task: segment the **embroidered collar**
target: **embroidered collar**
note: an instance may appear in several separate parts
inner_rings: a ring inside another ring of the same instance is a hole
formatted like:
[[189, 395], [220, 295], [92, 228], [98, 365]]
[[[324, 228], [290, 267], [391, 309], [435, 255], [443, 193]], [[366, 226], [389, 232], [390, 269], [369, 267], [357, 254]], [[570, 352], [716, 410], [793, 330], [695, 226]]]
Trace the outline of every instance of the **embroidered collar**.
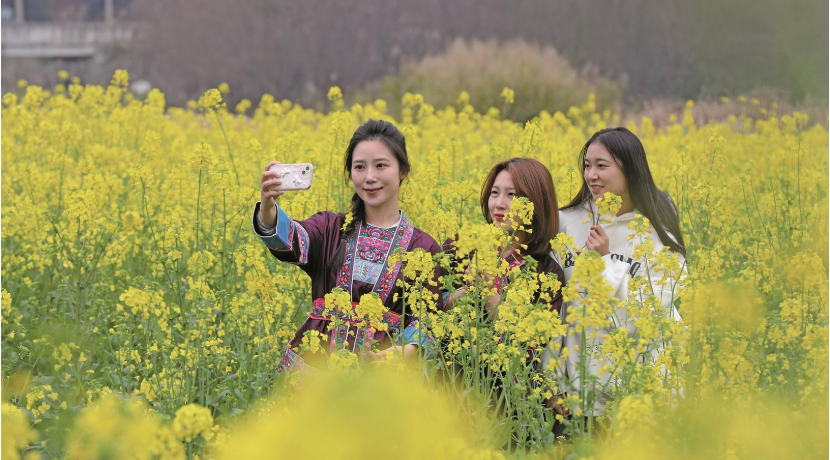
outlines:
[[[515, 251], [511, 251], [504, 259], [508, 262], [510, 268], [517, 266], [523, 265], [523, 256]], [[499, 250], [499, 254], [501, 255], [501, 250]]]

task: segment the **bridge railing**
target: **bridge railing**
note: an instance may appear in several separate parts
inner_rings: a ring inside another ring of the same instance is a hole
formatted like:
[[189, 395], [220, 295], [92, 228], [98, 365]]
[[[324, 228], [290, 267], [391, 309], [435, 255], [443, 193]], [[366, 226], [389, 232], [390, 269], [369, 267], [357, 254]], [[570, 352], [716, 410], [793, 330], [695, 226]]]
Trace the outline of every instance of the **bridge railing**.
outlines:
[[53, 58], [66, 57], [91, 57], [103, 46], [120, 43], [127, 43], [138, 37], [140, 30], [138, 25], [131, 23], [77, 22], [28, 22], [22, 23], [4, 22], [1, 31], [0, 43], [3, 57]]

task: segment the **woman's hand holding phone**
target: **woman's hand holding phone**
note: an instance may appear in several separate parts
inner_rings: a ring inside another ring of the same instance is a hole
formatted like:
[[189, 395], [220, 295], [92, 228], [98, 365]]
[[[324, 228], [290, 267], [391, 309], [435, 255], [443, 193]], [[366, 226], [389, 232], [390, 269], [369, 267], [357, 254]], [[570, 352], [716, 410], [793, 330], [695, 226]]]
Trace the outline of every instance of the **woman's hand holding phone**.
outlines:
[[276, 207], [276, 200], [285, 192], [279, 188], [282, 184], [280, 172], [269, 170], [273, 167], [282, 164], [278, 161], [272, 161], [266, 166], [262, 175], [261, 186], [261, 196], [260, 217], [264, 224], [272, 227], [276, 225], [277, 214]]

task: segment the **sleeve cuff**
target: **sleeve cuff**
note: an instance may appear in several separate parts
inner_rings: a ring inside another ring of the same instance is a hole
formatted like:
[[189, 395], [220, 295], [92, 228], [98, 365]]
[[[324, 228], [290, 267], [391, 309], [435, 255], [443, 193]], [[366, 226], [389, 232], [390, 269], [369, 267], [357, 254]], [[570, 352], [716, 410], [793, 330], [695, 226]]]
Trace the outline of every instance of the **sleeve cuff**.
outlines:
[[291, 218], [277, 205], [277, 221], [274, 229], [263, 228], [260, 222], [259, 213], [261, 202], [256, 202], [252, 223], [254, 231], [262, 240], [265, 245], [272, 249], [279, 250], [291, 250], [291, 245], [290, 230]]
[[428, 359], [434, 358], [437, 354], [437, 349], [434, 339], [420, 326], [418, 321], [414, 321], [404, 329], [398, 341], [399, 345], [415, 345], [424, 350], [424, 357]]
[[261, 218], [259, 213], [255, 213], [256, 221], [255, 232], [257, 229], [261, 231], [256, 232], [262, 236], [270, 236], [276, 234], [276, 226], [270, 227], [264, 223]]

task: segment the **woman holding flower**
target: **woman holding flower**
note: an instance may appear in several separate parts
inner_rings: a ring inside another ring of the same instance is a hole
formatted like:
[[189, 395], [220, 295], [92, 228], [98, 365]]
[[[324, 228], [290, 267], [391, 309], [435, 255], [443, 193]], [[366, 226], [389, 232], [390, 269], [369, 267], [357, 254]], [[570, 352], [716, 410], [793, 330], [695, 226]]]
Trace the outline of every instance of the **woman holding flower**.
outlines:
[[[528, 427], [533, 425], [535, 431], [545, 419], [543, 406], [552, 406], [559, 415], [565, 415], [561, 405], [555, 404], [554, 392], [558, 390], [539, 366], [541, 356], [550, 342], [564, 332], [560, 315], [563, 300], [561, 288], [565, 275], [560, 264], [551, 254], [551, 240], [558, 230], [557, 198], [551, 174], [543, 164], [531, 158], [513, 158], [496, 164], [489, 172], [481, 189], [480, 204], [484, 219], [490, 225], [470, 231], [464, 230], [454, 239], [447, 240], [443, 246], [444, 251], [454, 255], [451, 265], [456, 273], [463, 272], [454, 289], [444, 293], [445, 310], [457, 311], [455, 321], [470, 329], [477, 329], [470, 339], [475, 343], [478, 327], [470, 328], [469, 324], [481, 324], [482, 336], [492, 337], [493, 342], [483, 339], [476, 346], [489, 357], [482, 365], [475, 356], [465, 356], [464, 346], [454, 337], [444, 340], [445, 356], [454, 356], [455, 368], [449, 369], [450, 381], [465, 373], [467, 381], [477, 381], [475, 376], [484, 373], [484, 387], [492, 386], [501, 397], [496, 396], [498, 410], [514, 413], [516, 436], [522, 443], [527, 441]], [[527, 384], [527, 393], [518, 394], [511, 385], [506, 391], [504, 383], [509, 382]]]
[[[685, 247], [676, 208], [670, 196], [657, 188], [651, 174], [642, 142], [625, 127], [599, 130], [583, 146], [580, 156], [584, 182], [576, 197], [559, 212], [561, 234], [555, 240], [555, 250], [564, 267], [565, 279], [568, 284], [564, 317], [570, 324], [569, 332], [558, 350], [552, 349], [552, 353], [561, 357], [560, 380], [571, 394], [577, 394], [582, 405], [591, 394], [598, 395], [594, 401], [593, 414], [603, 414], [612, 379], [618, 378], [622, 363], [610, 358], [616, 351], [606, 338], [612, 335], [623, 343], [634, 337], [644, 347], [637, 352], [653, 356], [665, 345], [661, 337], [644, 337], [637, 322], [648, 316], [658, 323], [669, 318], [680, 319], [674, 304], [674, 296], [685, 258]], [[632, 310], [632, 304], [645, 298], [646, 294], [657, 297], [656, 307], [661, 316]], [[629, 291], [639, 294], [628, 305]], [[649, 331], [668, 327], [665, 322]], [[591, 251], [599, 260], [589, 257]]]
[[419, 248], [431, 254], [439, 253], [439, 247], [432, 237], [414, 227], [399, 207], [399, 187], [411, 170], [404, 136], [393, 124], [384, 121], [370, 120], [355, 131], [346, 151], [345, 170], [354, 187], [350, 213], [346, 215], [323, 211], [303, 221], [294, 221], [276, 204], [277, 198], [282, 195], [280, 174], [269, 169], [279, 162], [270, 162], [261, 176], [261, 202], [256, 204], [253, 217], [254, 231], [277, 259], [297, 265], [310, 276], [313, 304], [308, 317], [295, 335], [284, 355], [278, 371], [306, 368], [305, 358], [313, 354], [299, 352], [305, 337], [306, 349], [311, 342], [330, 342], [331, 353], [344, 348], [357, 353], [376, 356], [372, 351], [374, 345], [391, 345], [394, 336], [411, 338], [401, 344], [410, 352], [419, 342], [404, 332], [404, 327], [414, 320], [413, 314], [404, 307], [402, 289], [396, 283], [403, 275], [400, 261], [391, 256], [396, 250], [411, 251]]
[[[480, 205], [485, 221], [505, 231], [508, 235], [505, 245], [499, 249], [498, 257], [507, 262], [507, 271], [522, 266], [529, 256], [536, 260], [536, 273], [554, 274], [560, 282], [565, 281], [562, 267], [550, 254], [550, 242], [558, 230], [557, 199], [551, 175], [548, 169], [538, 161], [530, 158], [513, 158], [496, 164], [489, 172], [481, 190]], [[492, 282], [496, 292], [487, 299], [486, 308], [491, 319], [497, 318], [501, 295], [509, 280], [507, 275], [494, 277], [478, 269], [474, 275]], [[467, 287], [443, 294], [446, 309], [457, 299], [467, 294]], [[552, 311], [559, 312], [562, 302], [561, 292], [546, 299]], [[443, 249], [449, 253], [456, 244], [456, 240], [451, 239], [444, 242]], [[524, 198], [531, 206], [519, 204], [511, 211], [515, 198]], [[522, 220], [530, 221], [528, 225], [523, 225]], [[535, 301], [541, 299], [537, 292]], [[531, 218], [527, 219], [527, 214], [532, 214]]]

